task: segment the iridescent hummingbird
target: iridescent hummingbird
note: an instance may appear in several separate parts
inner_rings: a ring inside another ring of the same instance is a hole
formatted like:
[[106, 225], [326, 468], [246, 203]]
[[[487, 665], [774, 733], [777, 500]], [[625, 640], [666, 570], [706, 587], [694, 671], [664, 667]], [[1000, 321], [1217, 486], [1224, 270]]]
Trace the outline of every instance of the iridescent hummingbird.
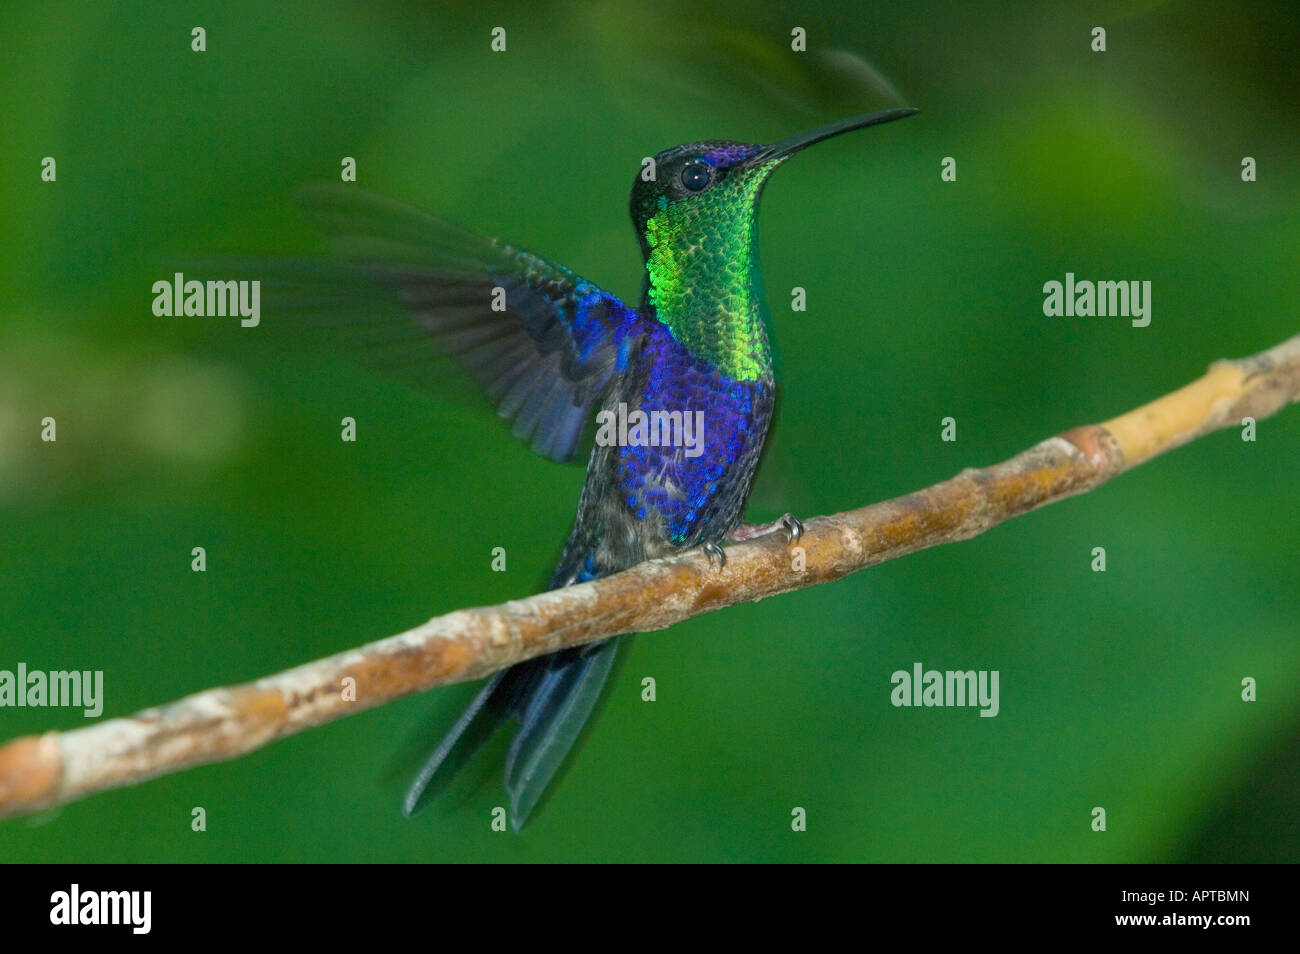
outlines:
[[[783, 529], [796, 539], [802, 528], [790, 515], [763, 527], [740, 523], [773, 414], [775, 387], [758, 259], [756, 214], [762, 189], [771, 172], [802, 148], [842, 133], [903, 118], [917, 110], [895, 109], [851, 118], [767, 146], [712, 140], [677, 146], [655, 155], [634, 182], [629, 205], [645, 264], [643, 291], [636, 309], [562, 266], [505, 241], [465, 230], [403, 205], [343, 185], [321, 186], [304, 192], [306, 210], [368, 277], [393, 288], [422, 328], [478, 383], [532, 451], [558, 461], [570, 459], [599, 411], [680, 413], [705, 412], [694, 455], [672, 440], [597, 441], [591, 452], [576, 517], [549, 587], [558, 588], [612, 574], [645, 560], [704, 546], [711, 559], [723, 559], [721, 543]], [[507, 720], [519, 722], [504, 765], [511, 824], [520, 830], [575, 744], [611, 673], [619, 641], [612, 639], [520, 663], [491, 676], [424, 765], [403, 802], [408, 816], [421, 809]]]

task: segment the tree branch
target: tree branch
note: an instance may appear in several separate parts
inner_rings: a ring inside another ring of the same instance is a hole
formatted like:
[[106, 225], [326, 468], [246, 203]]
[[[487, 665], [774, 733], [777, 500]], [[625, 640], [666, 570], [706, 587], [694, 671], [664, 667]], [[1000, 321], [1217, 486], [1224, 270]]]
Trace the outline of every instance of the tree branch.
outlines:
[[[726, 566], [714, 570], [700, 553], [644, 563], [614, 576], [494, 606], [452, 612], [398, 635], [240, 686], [211, 689], [165, 705], [72, 731], [19, 738], [0, 748], [0, 816], [31, 812], [192, 766], [235, 758], [291, 734], [430, 688], [479, 678], [524, 659], [614, 635], [662, 629], [699, 614], [825, 582], [918, 550], [971, 538], [1004, 521], [1065, 497], [1091, 490], [1119, 474], [1175, 447], [1249, 417], [1259, 420], [1300, 399], [1300, 335], [1252, 358], [1217, 363], [1195, 382], [1103, 424], [1082, 426], [1048, 439], [1002, 463], [984, 469], [969, 469], [928, 489], [852, 511], [805, 521], [805, 534], [792, 549], [780, 533], [728, 548]], [[355, 702], [344, 688], [355, 686]]]

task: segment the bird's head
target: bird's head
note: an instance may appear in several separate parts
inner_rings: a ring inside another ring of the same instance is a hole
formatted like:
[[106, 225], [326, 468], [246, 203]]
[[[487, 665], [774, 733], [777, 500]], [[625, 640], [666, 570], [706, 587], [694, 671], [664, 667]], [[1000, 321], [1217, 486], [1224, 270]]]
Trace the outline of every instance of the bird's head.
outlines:
[[772, 171], [798, 150], [842, 133], [914, 115], [916, 109], [895, 109], [851, 118], [767, 145], [718, 140], [689, 143], [665, 150], [643, 164], [631, 191], [630, 212], [645, 255], [669, 240], [677, 244], [686, 239], [686, 248], [706, 248], [711, 236], [730, 237], [733, 232], [752, 228], [753, 215], [763, 186]]
[[771, 172], [797, 151], [838, 134], [906, 117], [917, 110], [898, 109], [852, 118], [768, 145], [718, 141], [695, 142], [666, 150], [644, 165], [632, 189], [631, 210], [645, 262], [644, 304], [690, 352], [709, 361], [734, 378], [750, 381], [770, 367], [757, 256], [756, 213], [761, 190]]

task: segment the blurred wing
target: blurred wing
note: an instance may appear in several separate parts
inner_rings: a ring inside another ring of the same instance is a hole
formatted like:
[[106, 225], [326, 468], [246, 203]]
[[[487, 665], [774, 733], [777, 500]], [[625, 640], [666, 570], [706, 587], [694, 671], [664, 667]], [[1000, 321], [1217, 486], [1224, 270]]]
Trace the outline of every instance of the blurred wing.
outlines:
[[647, 327], [641, 317], [614, 296], [557, 264], [497, 239], [458, 227], [409, 206], [349, 186], [322, 184], [303, 188], [300, 198], [306, 214], [363, 274], [394, 291], [407, 311], [440, 349], [473, 378], [519, 437], [529, 443], [533, 451], [556, 461], [571, 459], [588, 421], [640, 345]]

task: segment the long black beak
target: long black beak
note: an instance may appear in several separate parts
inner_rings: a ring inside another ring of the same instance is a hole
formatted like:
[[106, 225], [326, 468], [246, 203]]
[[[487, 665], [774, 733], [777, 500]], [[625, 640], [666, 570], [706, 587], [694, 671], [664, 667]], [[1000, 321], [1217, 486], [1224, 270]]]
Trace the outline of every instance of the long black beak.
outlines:
[[863, 115], [834, 123], [770, 144], [745, 163], [751, 166], [762, 164], [771, 160], [788, 156], [810, 145], [850, 131], [877, 125], [914, 115], [918, 110], [914, 108], [899, 108]]

